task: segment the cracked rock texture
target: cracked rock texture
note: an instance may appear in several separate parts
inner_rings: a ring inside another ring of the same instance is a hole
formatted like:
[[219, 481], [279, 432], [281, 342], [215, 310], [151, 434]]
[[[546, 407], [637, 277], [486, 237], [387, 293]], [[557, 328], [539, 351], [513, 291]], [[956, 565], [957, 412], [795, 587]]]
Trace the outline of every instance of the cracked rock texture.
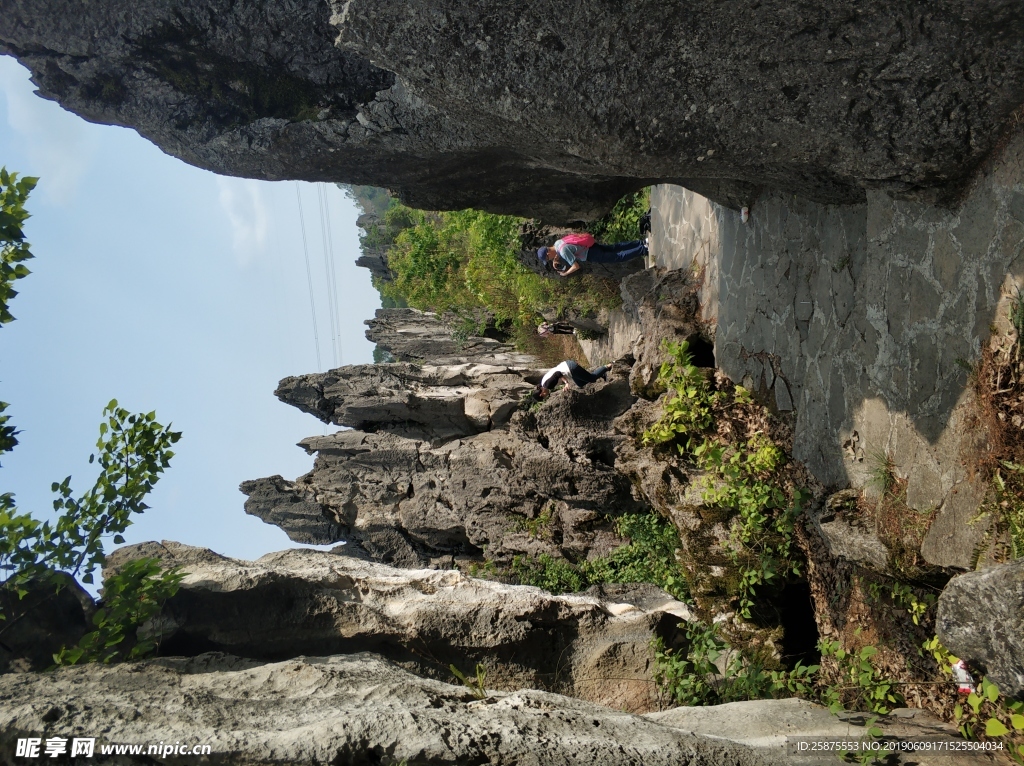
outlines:
[[716, 364], [732, 379], [759, 391], [781, 411], [796, 410], [794, 453], [824, 486], [870, 488], [871, 473], [890, 457], [897, 475], [907, 481], [907, 504], [923, 513], [939, 509], [921, 550], [928, 563], [969, 568], [971, 554], [986, 532], [986, 523], [970, 524], [985, 489], [964, 465], [986, 447], [984, 433], [976, 423], [968, 370], [991, 335], [1007, 331], [1008, 300], [1024, 268], [1024, 136], [1019, 134], [987, 164], [963, 199], [949, 209], [870, 191], [864, 204], [835, 207], [768, 191], [754, 202], [747, 225], [734, 212], [681, 187], [659, 186], [654, 191], [651, 247], [659, 266], [695, 271], [704, 277], [699, 299], [703, 320], [714, 325]]
[[[164, 743], [209, 744], [212, 752], [201, 760], [209, 764], [356, 766], [375, 763], [588, 766], [773, 766], [794, 762], [785, 756], [784, 736], [863, 738], [863, 716], [834, 717], [821, 707], [799, 700], [765, 700], [702, 708], [679, 708], [642, 717], [543, 691], [489, 692], [480, 700], [468, 689], [418, 677], [369, 652], [333, 657], [303, 657], [273, 664], [216, 653], [207, 653], [191, 658], [164, 658], [123, 665], [65, 667], [48, 674], [8, 674], [0, 678], [0, 764], [24, 762], [14, 754], [19, 736], [57, 737], [96, 736], [97, 753], [103, 745]], [[944, 738], [956, 734], [921, 711], [896, 711], [876, 722], [886, 736]], [[994, 762], [987, 756], [929, 758], [918, 754], [896, 762], [921, 766], [952, 766]], [[152, 764], [152, 755], [109, 757], [107, 764]], [[809, 766], [830, 766], [835, 755], [798, 759]], [[165, 756], [167, 763], [194, 763], [195, 756]]]
[[953, 654], [984, 670], [988, 678], [998, 686], [1001, 692], [1011, 697], [1024, 695], [1024, 653], [1021, 646], [1024, 633], [1024, 558], [1012, 562], [957, 576], [948, 584], [939, 597], [936, 625], [937, 636]]
[[[164, 658], [123, 665], [68, 667], [46, 674], [8, 674], [0, 678], [0, 763], [15, 763], [16, 738], [28, 736], [97, 736], [97, 746], [113, 743], [208, 743], [213, 751], [201, 761], [209, 764], [356, 766], [378, 763], [443, 764], [590, 766], [766, 766], [783, 762], [772, 755], [708, 736], [697, 736], [660, 723], [590, 703], [540, 691], [494, 692], [478, 701], [468, 689], [418, 677], [370, 653], [330, 657], [308, 657], [268, 664], [212, 652], [193, 658]], [[153, 756], [125, 756], [106, 761], [118, 764], [152, 764]], [[167, 756], [168, 763], [196, 763], [195, 756]]]
[[676, 182], [732, 207], [750, 202], [762, 186], [827, 203], [861, 203], [872, 189], [927, 197], [946, 194], [963, 182], [996, 144], [1010, 115], [1024, 100], [1024, 8], [1010, 0], [952, 0], [904, 7], [877, 0], [812, 5], [773, 0], [732, 13], [711, 0], [680, 4], [666, 0], [638, 0], [624, 5], [520, 0], [488, 6], [459, 0], [203, 0], [103, 0], [69, 9], [62, 0], [4, 0], [0, 21], [0, 48], [29, 66], [42, 94], [92, 121], [133, 127], [166, 151], [196, 165], [232, 175], [370, 184], [396, 189], [409, 204], [428, 209], [476, 207], [561, 221], [593, 218], [624, 193], [656, 180]]
[[456, 571], [398, 569], [334, 552], [295, 549], [269, 554], [254, 562], [230, 559], [206, 550], [166, 541], [119, 548], [107, 562], [114, 569], [139, 556], [156, 556], [167, 566], [181, 566], [187, 577], [149, 629], [161, 631], [160, 654], [192, 656], [207, 651], [223, 651], [253, 659], [277, 660], [304, 655], [330, 655], [372, 651], [422, 676], [451, 681], [450, 664], [471, 676], [477, 662], [486, 665], [488, 688], [511, 690], [523, 688], [545, 689], [636, 713], [659, 708], [651, 641], [657, 635], [673, 646], [678, 622], [690, 618], [687, 607], [652, 585], [612, 585], [602, 599], [590, 594], [554, 596], [540, 589], [472, 578]]

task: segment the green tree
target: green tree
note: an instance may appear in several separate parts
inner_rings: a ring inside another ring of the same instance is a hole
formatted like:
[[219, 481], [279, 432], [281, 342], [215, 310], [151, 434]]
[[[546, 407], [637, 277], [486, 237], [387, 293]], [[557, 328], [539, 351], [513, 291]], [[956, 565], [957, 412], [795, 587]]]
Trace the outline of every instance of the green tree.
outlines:
[[[93, 486], [78, 498], [73, 495], [70, 476], [52, 485], [56, 521], [39, 521], [27, 513], [18, 513], [13, 493], [0, 493], [0, 588], [23, 599], [30, 584], [59, 590], [65, 582], [60, 572], [91, 584], [94, 570], [104, 564], [104, 539], [112, 537], [115, 545], [125, 541], [121, 535], [132, 522], [132, 516], [148, 508], [144, 501], [173, 456], [170, 446], [180, 439], [180, 434], [157, 422], [154, 413], [130, 414], [113, 400], [105, 407], [96, 454], [90, 456], [90, 463], [97, 462], [101, 473]], [[156, 559], [139, 559], [105, 579], [103, 600], [94, 617], [95, 629], [85, 636], [78, 647], [63, 649], [54, 660], [68, 663], [138, 656], [152, 648], [153, 640], [139, 640], [135, 628], [158, 611], [163, 600], [175, 592], [182, 576], [176, 571], [161, 571]], [[24, 204], [38, 179], [19, 177], [3, 168], [0, 177], [0, 325], [13, 320], [8, 303], [17, 293], [11, 285], [29, 273], [23, 262], [33, 257], [21, 226], [29, 216]], [[16, 432], [7, 415], [0, 415], [0, 455], [8, 453], [17, 443]], [[0, 637], [24, 613], [0, 614]], [[0, 413], [8, 404], [0, 403]]]

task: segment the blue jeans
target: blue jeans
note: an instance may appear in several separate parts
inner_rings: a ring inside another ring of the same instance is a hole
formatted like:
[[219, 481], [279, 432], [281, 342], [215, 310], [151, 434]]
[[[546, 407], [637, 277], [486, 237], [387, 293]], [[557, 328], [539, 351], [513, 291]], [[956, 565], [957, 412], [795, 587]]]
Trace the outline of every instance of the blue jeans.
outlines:
[[586, 261], [594, 263], [617, 263], [648, 255], [648, 248], [641, 239], [633, 241], [608, 244], [597, 243], [589, 248]]
[[581, 367], [573, 360], [566, 360], [570, 369], [570, 374], [577, 386], [582, 387], [604, 377], [609, 368], [605, 366], [600, 367], [590, 372]]

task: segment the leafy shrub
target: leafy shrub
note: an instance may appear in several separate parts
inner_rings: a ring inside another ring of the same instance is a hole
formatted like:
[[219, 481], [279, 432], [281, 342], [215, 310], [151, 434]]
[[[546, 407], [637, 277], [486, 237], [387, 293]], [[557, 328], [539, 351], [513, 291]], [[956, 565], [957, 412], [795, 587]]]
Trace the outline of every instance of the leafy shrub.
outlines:
[[[1000, 740], [1006, 744], [1009, 755], [1016, 763], [1024, 765], [1024, 701], [1008, 699], [1000, 693], [998, 686], [983, 676], [977, 683], [975, 691], [970, 692], [965, 699], [954, 706], [953, 717], [965, 739], [974, 740], [982, 738]], [[930, 653], [946, 677], [951, 677], [953, 666], [959, 662], [939, 640], [937, 636], [924, 643], [922, 648]]]
[[710, 384], [700, 369], [693, 365], [688, 342], [674, 343], [667, 341], [662, 344], [668, 357], [660, 366], [657, 381], [667, 392], [662, 416], [641, 437], [642, 443], [646, 445], [676, 442], [681, 454], [691, 453], [700, 442], [699, 437], [710, 429], [714, 422], [714, 409], [723, 402], [723, 396], [718, 392], [712, 391]]
[[511, 575], [521, 584], [538, 587], [555, 594], [580, 591], [588, 587], [590, 583], [580, 568], [563, 559], [557, 559], [545, 553], [535, 559], [519, 556], [514, 557], [510, 571]]
[[893, 682], [883, 676], [871, 659], [879, 652], [876, 647], [868, 645], [855, 652], [846, 652], [837, 641], [821, 639], [818, 646], [823, 658], [833, 658], [838, 668], [839, 685], [827, 687], [824, 691], [824, 701], [833, 713], [850, 706], [857, 710], [865, 710], [882, 715], [888, 714], [892, 708], [903, 704], [903, 699]]
[[606, 556], [584, 564], [583, 568], [590, 583], [650, 583], [655, 584], [679, 599], [686, 599], [688, 592], [684, 572], [675, 557], [680, 545], [678, 533], [674, 526], [660, 515], [653, 514], [627, 514], [616, 520], [617, 532], [631, 541], [627, 544], [619, 547]]
[[762, 662], [745, 656], [722, 640], [715, 624], [688, 623], [686, 627], [687, 649], [685, 653], [665, 648], [661, 639], [655, 639], [654, 645], [657, 667], [655, 679], [673, 704], [690, 706], [719, 704], [736, 701], [797, 696], [811, 699], [813, 695], [813, 682], [819, 666], [806, 666], [798, 662], [792, 670], [767, 670]]
[[[382, 222], [371, 226], [360, 241], [365, 249], [385, 249], [393, 280], [375, 283], [383, 297], [417, 308], [477, 320], [481, 313], [489, 314], [496, 324], [509, 326], [511, 335], [519, 340], [535, 333], [537, 314], [551, 308], [560, 314], [570, 311], [583, 314], [620, 304], [617, 286], [589, 275], [563, 280], [546, 279], [520, 263], [518, 256], [520, 247], [519, 232], [522, 219], [472, 210], [433, 212], [412, 209], [392, 200]], [[619, 203], [602, 225], [607, 239], [618, 235], [619, 228], [633, 227], [633, 233], [624, 239], [636, 239], [634, 209], [644, 197], [632, 195]]]
[[684, 572], [676, 560], [676, 552], [680, 544], [677, 531], [668, 521], [656, 514], [628, 514], [616, 520], [617, 531], [621, 536], [629, 538], [630, 542], [617, 548], [606, 556], [577, 565], [544, 553], [534, 559], [518, 556], [514, 558], [509, 574], [519, 583], [539, 587], [556, 594], [581, 591], [592, 585], [604, 583], [649, 583], [659, 586], [677, 598], [685, 599], [688, 594]]
[[589, 227], [590, 231], [599, 241], [610, 243], [636, 240], [639, 236], [639, 223], [641, 218], [650, 207], [650, 186], [639, 191], [625, 196], [618, 201], [607, 215], [596, 221]]

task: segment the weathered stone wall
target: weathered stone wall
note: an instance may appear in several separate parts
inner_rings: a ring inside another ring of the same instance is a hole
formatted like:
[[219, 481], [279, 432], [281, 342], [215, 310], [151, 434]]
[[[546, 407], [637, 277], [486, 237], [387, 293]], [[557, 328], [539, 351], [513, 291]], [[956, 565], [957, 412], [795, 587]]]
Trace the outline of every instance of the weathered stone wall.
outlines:
[[655, 188], [652, 251], [660, 265], [702, 272], [702, 315], [716, 325], [716, 363], [731, 377], [765, 393], [780, 410], [796, 410], [795, 453], [824, 485], [869, 487], [871, 473], [887, 455], [907, 482], [907, 504], [917, 510], [940, 509], [922, 548], [926, 558], [934, 564], [965, 566], [985, 527], [970, 524], [983, 490], [964, 465], [984, 447], [984, 435], [976, 421], [968, 372], [992, 334], [1007, 332], [1008, 299], [1024, 266], [1024, 137], [1019, 135], [983, 170], [961, 202], [949, 208], [897, 200], [882, 192], [870, 192], [862, 205], [828, 206], [772, 191], [758, 198], [745, 225], [738, 214], [679, 186]]

